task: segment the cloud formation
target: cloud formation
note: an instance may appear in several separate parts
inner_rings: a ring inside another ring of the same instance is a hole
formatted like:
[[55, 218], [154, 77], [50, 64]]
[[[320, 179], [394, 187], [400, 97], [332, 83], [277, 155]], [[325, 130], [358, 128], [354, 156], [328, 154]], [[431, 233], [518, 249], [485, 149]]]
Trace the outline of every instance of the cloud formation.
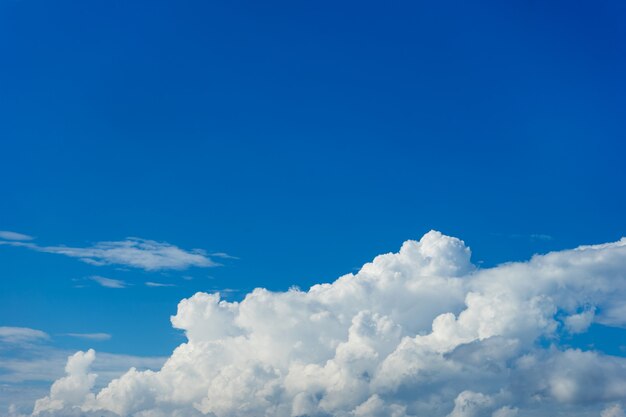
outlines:
[[406, 241], [398, 253], [381, 254], [355, 274], [346, 274], [332, 283], [315, 285], [306, 292], [294, 288], [286, 292], [272, 292], [258, 287], [239, 302], [227, 302], [217, 293], [199, 293], [179, 303], [177, 314], [170, 319], [174, 327], [184, 331], [188, 341], [178, 346], [159, 371], [139, 371], [133, 368], [100, 390], [91, 390], [95, 377], [90, 368], [95, 352], [79, 352], [68, 360], [67, 375], [54, 383], [48, 395], [35, 403], [34, 416], [65, 416], [78, 415], [152, 417], [258, 417], [411, 417], [551, 417], [555, 415], [612, 417], [623, 416], [622, 405], [626, 398], [626, 358], [589, 350], [569, 348], [560, 340], [571, 334], [585, 332], [593, 325], [626, 327], [626, 240], [534, 256], [530, 261], [504, 264], [490, 269], [477, 269], [470, 261], [470, 249], [460, 240], [431, 230], [419, 241]]
[[[55, 346], [55, 338], [40, 330], [27, 328], [11, 327], [0, 327], [0, 416], [23, 417], [24, 413], [32, 411], [35, 399], [44, 397], [47, 391], [46, 386], [64, 374], [63, 366], [66, 360], [73, 352]], [[102, 389], [109, 381], [120, 376], [132, 366], [142, 369], [160, 369], [166, 358], [156, 357], [141, 357], [99, 352], [97, 358], [90, 366], [91, 372], [98, 375], [94, 390]], [[84, 338], [88, 340], [104, 340], [111, 336], [104, 333], [83, 334], [79, 333], [60, 335]]]
[[48, 339], [49, 338], [48, 334], [42, 331], [34, 329], [22, 327], [16, 327], [0, 326], [0, 343], [9, 344], [15, 344], [35, 342]]
[[125, 288], [129, 285], [127, 282], [120, 280], [99, 276], [92, 276], [87, 279], [94, 281], [102, 287], [111, 288], [118, 288], [116, 289]]
[[154, 282], [150, 281], [146, 281], [144, 284], [149, 287], [171, 287], [175, 286], [175, 284], [167, 283]]
[[[182, 270], [191, 267], [210, 267], [220, 265], [211, 259], [203, 250], [195, 249], [187, 251], [168, 243], [132, 237], [122, 241], [110, 241], [100, 242], [88, 247], [42, 246], [33, 243], [16, 240], [26, 240], [13, 237], [11, 240], [0, 241], [0, 245], [4, 245], [24, 247], [41, 252], [58, 254], [72, 257], [93, 265], [120, 265], [152, 271], [169, 269], [176, 270]], [[223, 258], [235, 258], [219, 252], [216, 256]], [[0, 238], [11, 239], [5, 236], [0, 235]]]
[[10, 240], [17, 241], [25, 241], [31, 240], [35, 239], [31, 236], [11, 231], [0, 231], [0, 239]]
[[92, 340], [97, 341], [102, 341], [109, 340], [112, 338], [111, 334], [105, 333], [67, 333], [66, 336], [82, 339]]

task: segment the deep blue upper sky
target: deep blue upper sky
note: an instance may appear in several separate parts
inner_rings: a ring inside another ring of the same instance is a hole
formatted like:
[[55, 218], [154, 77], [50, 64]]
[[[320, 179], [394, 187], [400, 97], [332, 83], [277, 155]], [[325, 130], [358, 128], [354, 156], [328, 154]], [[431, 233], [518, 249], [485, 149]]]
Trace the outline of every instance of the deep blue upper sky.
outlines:
[[[217, 268], [162, 272], [89, 265], [75, 259], [0, 245], [0, 325], [37, 328], [54, 335], [73, 332], [108, 332], [114, 337], [95, 347], [106, 351], [139, 354], [166, 354], [180, 339], [167, 320], [179, 300], [200, 290], [236, 289], [226, 296], [234, 299], [257, 285], [278, 290], [335, 279], [381, 253], [397, 250], [402, 242], [433, 229], [464, 239], [483, 265], [530, 258], [533, 253], [616, 240], [626, 234], [626, 144], [626, 5], [623, 1], [403, 2], [329, 2], [85, 1], [3, 0], [0, 9], [0, 228], [36, 236], [38, 244], [81, 246], [133, 236], [237, 256]], [[90, 285], [74, 289], [77, 281], [94, 274], [137, 284], [122, 290]], [[174, 282], [175, 287], [147, 288], [143, 281]], [[58, 343], [81, 349], [81, 342], [59, 338]]]

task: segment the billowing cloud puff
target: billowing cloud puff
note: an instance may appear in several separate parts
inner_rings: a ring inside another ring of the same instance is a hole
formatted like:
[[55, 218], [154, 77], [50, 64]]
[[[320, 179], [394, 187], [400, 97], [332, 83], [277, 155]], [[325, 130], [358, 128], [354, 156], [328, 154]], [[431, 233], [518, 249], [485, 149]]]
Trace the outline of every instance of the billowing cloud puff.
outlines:
[[69, 358], [65, 368], [66, 376], [54, 382], [50, 390], [50, 395], [36, 401], [33, 414], [36, 415], [45, 410], [62, 410], [67, 407], [78, 406], [93, 399], [94, 395], [89, 392], [94, 385], [95, 381], [97, 375], [89, 372], [89, 368], [95, 358], [95, 351], [91, 349], [86, 352], [78, 352]]
[[226, 302], [217, 294], [199, 293], [180, 302], [177, 314], [171, 318], [173, 326], [184, 331], [188, 341], [178, 346], [159, 371], [130, 370], [98, 392], [90, 392], [94, 377], [87, 369], [94, 352], [78, 353], [68, 361], [68, 375], [53, 384], [50, 395], [36, 403], [35, 414], [60, 416], [74, 413], [144, 417], [196, 416], [225, 417], [387, 417], [427, 416], [432, 417], [623, 416], [621, 404], [626, 398], [626, 358], [566, 347], [560, 340], [588, 330], [593, 323], [626, 328], [626, 239], [617, 242], [534, 256], [529, 262], [504, 264], [490, 269], [478, 269], [470, 263], [470, 249], [460, 240], [431, 230], [419, 241], [405, 241], [399, 252], [378, 256], [355, 274], [344, 275], [332, 283], [316, 285], [305, 292], [295, 288], [283, 293], [257, 288], [240, 302]]

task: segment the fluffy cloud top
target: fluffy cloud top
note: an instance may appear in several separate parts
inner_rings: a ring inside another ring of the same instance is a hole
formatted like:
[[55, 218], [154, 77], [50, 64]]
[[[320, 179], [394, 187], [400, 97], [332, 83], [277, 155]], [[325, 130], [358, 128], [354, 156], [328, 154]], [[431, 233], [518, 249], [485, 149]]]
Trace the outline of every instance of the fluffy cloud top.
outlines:
[[88, 370], [94, 351], [76, 353], [68, 362], [67, 376], [54, 383], [49, 395], [36, 403], [35, 416], [101, 415], [145, 417], [189, 417], [205, 415], [213, 417], [383, 417], [456, 417], [623, 416], [620, 402], [626, 401], [626, 358], [561, 346], [560, 337], [587, 331], [592, 323], [626, 328], [626, 240], [542, 255], [522, 263], [510, 263], [488, 269], [477, 269], [470, 263], [470, 250], [461, 240], [431, 231], [419, 241], [405, 241], [399, 252], [378, 256], [355, 274], [344, 275], [332, 283], [316, 285], [306, 291], [271, 292], [259, 287], [239, 302], [226, 302], [218, 294], [199, 293], [180, 302], [177, 314], [170, 319], [174, 327], [184, 331], [188, 341], [178, 346], [159, 371], [139, 371], [133, 368], [97, 392], [91, 390], [95, 376]]
[[50, 390], [50, 395], [37, 401], [34, 408], [34, 414], [38, 414], [42, 410], [61, 410], [65, 407], [73, 405], [79, 405], [94, 398], [90, 391], [94, 385], [95, 381], [97, 375], [88, 371], [95, 358], [95, 351], [91, 349], [86, 352], [78, 352], [69, 358], [65, 370], [68, 375], [54, 382]]

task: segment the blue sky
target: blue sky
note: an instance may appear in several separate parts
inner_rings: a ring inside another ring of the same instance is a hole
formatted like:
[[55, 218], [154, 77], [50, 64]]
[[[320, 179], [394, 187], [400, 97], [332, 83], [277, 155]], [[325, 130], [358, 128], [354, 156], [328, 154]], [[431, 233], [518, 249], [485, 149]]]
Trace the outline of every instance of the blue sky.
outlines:
[[[179, 300], [200, 291], [221, 290], [226, 300], [237, 300], [257, 286], [282, 291], [294, 285], [306, 289], [359, 268], [378, 254], [396, 251], [406, 239], [418, 239], [432, 228], [463, 239], [472, 249], [472, 261], [482, 267], [529, 259], [533, 254], [619, 240], [626, 232], [625, 154], [626, 120], [626, 5], [621, 1], [407, 2], [335, 2], [73, 1], [0, 1], [0, 229], [35, 237], [24, 246], [0, 245], [0, 325], [39, 329], [51, 335], [53, 345], [68, 351], [93, 347], [110, 353], [166, 357], [184, 338], [169, 322]], [[174, 246], [189, 255], [195, 248], [219, 267], [192, 263], [152, 268], [104, 258], [83, 262], [85, 255], [64, 256], [58, 247], [91, 248], [102, 242], [127, 242], [132, 237]], [[66, 336], [79, 333], [112, 335], [98, 340]]]

